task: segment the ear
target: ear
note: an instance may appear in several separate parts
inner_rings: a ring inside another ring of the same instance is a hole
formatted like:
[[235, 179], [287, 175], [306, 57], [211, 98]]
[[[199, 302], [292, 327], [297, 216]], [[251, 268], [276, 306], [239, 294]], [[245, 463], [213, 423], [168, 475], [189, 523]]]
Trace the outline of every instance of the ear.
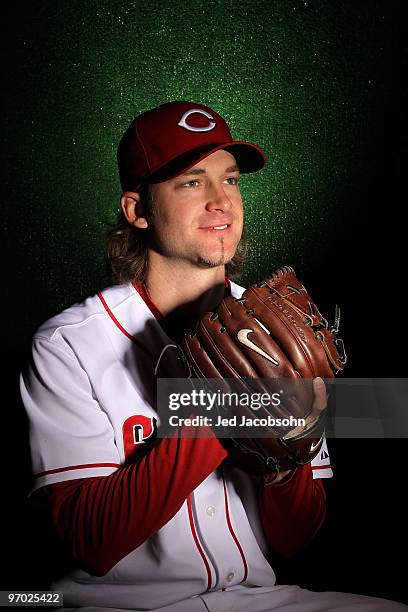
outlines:
[[136, 228], [143, 229], [148, 227], [148, 222], [146, 218], [143, 204], [141, 200], [140, 193], [127, 191], [122, 194], [120, 201], [122, 210], [128, 222]]

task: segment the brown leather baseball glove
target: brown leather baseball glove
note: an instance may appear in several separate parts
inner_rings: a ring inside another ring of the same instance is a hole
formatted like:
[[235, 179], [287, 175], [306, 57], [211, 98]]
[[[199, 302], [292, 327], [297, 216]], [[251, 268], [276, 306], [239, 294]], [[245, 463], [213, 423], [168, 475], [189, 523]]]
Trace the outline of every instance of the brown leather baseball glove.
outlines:
[[[267, 474], [276, 477], [280, 472], [310, 462], [320, 451], [325, 429], [325, 411], [317, 416], [313, 412], [313, 382], [314, 377], [332, 378], [345, 367], [346, 357], [342, 340], [337, 337], [340, 313], [336, 305], [335, 323], [330, 326], [296, 276], [293, 268], [286, 266], [279, 269], [268, 279], [247, 289], [239, 300], [230, 296], [224, 299], [215, 310], [204, 315], [194, 332], [185, 335], [182, 346], [186, 358], [195, 376], [208, 379], [234, 379], [242, 389], [252, 392], [280, 392], [280, 403], [271, 402], [254, 412], [248, 405], [240, 405], [235, 408], [240, 418], [263, 419], [273, 416], [274, 423], [270, 425], [244, 427], [239, 436], [222, 439], [233, 461], [246, 470], [255, 474]], [[274, 425], [280, 418], [286, 424], [290, 416], [296, 419], [304, 419], [304, 426]]]

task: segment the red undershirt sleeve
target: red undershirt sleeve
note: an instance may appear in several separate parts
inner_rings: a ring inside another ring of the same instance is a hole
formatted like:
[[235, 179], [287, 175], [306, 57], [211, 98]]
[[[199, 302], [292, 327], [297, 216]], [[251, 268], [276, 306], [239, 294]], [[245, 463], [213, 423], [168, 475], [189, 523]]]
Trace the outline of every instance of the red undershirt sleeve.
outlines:
[[227, 453], [215, 436], [209, 431], [210, 438], [188, 438], [174, 437], [164, 438], [145, 455], [131, 464], [123, 466], [109, 476], [67, 481], [45, 486], [41, 489], [50, 503], [53, 521], [57, 530], [76, 562], [89, 573], [99, 576], [104, 575], [118, 562], [154, 534], [176, 514], [188, 496], [226, 457]]
[[286, 482], [268, 485], [262, 482], [259, 489], [259, 505], [261, 521], [265, 535], [270, 546], [279, 553], [287, 557], [291, 556], [297, 552], [313, 538], [324, 522], [326, 511], [326, 493], [321, 479], [313, 479], [312, 469], [310, 464], [297, 468]]

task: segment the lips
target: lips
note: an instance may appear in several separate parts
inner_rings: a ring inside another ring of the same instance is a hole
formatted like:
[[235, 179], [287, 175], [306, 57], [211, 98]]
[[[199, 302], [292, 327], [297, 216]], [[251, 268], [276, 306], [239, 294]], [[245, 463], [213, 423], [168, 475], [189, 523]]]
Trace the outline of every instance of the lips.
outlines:
[[229, 229], [232, 224], [232, 220], [226, 219], [224, 220], [219, 220], [207, 225], [203, 226], [202, 226], [198, 229], [206, 230], [221, 231], [225, 231]]
[[204, 232], [207, 234], [211, 234], [220, 236], [224, 236], [231, 233], [231, 225], [229, 224], [223, 224], [225, 225], [217, 226], [212, 226], [200, 228], [199, 227], [200, 231]]
[[227, 229], [230, 226], [227, 224], [220, 226], [212, 226], [211, 228], [207, 228], [210, 229], [216, 230], [218, 231]]

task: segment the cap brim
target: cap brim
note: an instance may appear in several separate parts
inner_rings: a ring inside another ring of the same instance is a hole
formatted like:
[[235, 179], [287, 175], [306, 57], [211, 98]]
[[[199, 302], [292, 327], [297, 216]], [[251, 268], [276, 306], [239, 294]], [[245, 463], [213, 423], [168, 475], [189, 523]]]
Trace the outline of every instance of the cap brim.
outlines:
[[162, 182], [178, 176], [198, 163], [213, 153], [221, 149], [229, 151], [235, 158], [241, 173], [251, 173], [262, 169], [266, 162], [266, 158], [261, 148], [252, 143], [243, 141], [232, 141], [225, 143], [208, 145], [195, 149], [175, 158], [146, 179], [146, 182], [153, 183]]

